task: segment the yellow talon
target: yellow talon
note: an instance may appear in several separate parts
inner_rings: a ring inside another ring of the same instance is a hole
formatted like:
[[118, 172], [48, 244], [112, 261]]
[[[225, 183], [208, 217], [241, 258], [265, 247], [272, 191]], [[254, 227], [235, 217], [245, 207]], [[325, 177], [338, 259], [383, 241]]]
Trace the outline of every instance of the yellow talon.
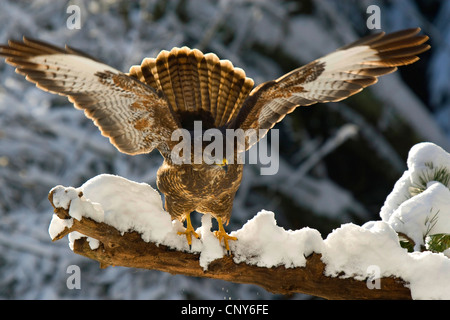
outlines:
[[177, 232], [178, 235], [182, 235], [182, 234], [186, 235], [186, 237], [189, 247], [191, 247], [192, 243], [192, 235], [194, 235], [198, 240], [200, 237], [195, 231], [192, 225], [190, 217], [190, 214], [188, 214], [186, 218], [186, 227], [185, 231], [181, 232]]
[[224, 240], [224, 244], [226, 248], [227, 252], [230, 252], [230, 248], [228, 242], [228, 240], [231, 240], [236, 241], [237, 239], [238, 238], [228, 235], [224, 229], [223, 224], [221, 218], [217, 218], [218, 224], [219, 226], [219, 230], [214, 232], [214, 234], [219, 240], [219, 242], [222, 242], [222, 238]]

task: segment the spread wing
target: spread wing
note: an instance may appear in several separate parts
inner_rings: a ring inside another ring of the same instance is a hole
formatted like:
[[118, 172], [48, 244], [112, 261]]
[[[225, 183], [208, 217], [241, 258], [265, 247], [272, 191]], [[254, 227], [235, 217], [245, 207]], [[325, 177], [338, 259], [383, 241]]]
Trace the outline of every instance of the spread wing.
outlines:
[[94, 121], [104, 136], [108, 137], [113, 145], [123, 153], [132, 154], [148, 153], [155, 148], [165, 149], [170, 141], [171, 133], [179, 126], [175, 120], [166, 100], [151, 87], [130, 76], [96, 60], [81, 52], [69, 47], [63, 49], [40, 41], [28, 39], [24, 37], [22, 42], [9, 40], [8, 45], [0, 46], [0, 55], [6, 56], [6, 62], [16, 67], [16, 72], [25, 75], [27, 80], [35, 83], [40, 89], [65, 96], [74, 104], [76, 108], [84, 110], [86, 116]]
[[273, 81], [266, 82], [253, 89], [234, 121], [230, 124], [228, 128], [236, 129], [240, 128], [247, 132], [255, 132], [246, 136], [245, 150], [249, 148], [260, 139], [277, 123], [299, 106], [307, 106], [319, 102], [333, 102], [342, 100], [377, 82], [379, 76], [393, 72], [400, 66], [410, 64], [419, 59], [416, 55], [430, 49], [429, 45], [423, 43], [428, 40], [428, 36], [418, 35], [420, 28], [404, 30], [386, 35], [384, 32], [368, 36], [335, 51], [300, 68], [296, 69]]

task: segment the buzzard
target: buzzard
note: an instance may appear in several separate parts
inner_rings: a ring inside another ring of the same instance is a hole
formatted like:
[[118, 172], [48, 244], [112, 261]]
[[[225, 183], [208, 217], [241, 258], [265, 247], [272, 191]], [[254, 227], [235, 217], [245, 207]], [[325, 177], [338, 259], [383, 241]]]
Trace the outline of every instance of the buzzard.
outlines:
[[[91, 57], [83, 52], [67, 46], [63, 49], [44, 42], [23, 37], [23, 41], [10, 40], [7, 45], [0, 46], [0, 55], [5, 56], [8, 63], [40, 89], [68, 97], [69, 101], [84, 112], [119, 151], [131, 155], [150, 153], [155, 147], [165, 159], [157, 174], [157, 186], [165, 196], [165, 207], [173, 219], [186, 220], [186, 230], [178, 234], [186, 236], [188, 244], [192, 244], [192, 237], [199, 237], [192, 225], [190, 218], [191, 212], [209, 213], [219, 222], [216, 235], [229, 252], [229, 240], [237, 240], [225, 232], [223, 225], [229, 223], [234, 197], [242, 180], [243, 164], [235, 162], [238, 153], [248, 149], [274, 126], [297, 107], [318, 103], [340, 101], [377, 82], [377, 77], [395, 71], [398, 66], [410, 64], [418, 60], [417, 55], [429, 49], [426, 35], [418, 35], [420, 27], [387, 34], [383, 32], [370, 35], [290, 72], [277, 79], [263, 83], [253, 88], [255, 82], [228, 60], [221, 60], [213, 53], [204, 54], [198, 50], [185, 47], [160, 52], [156, 58], [145, 58], [140, 65], [132, 66], [128, 73], [124, 73]], [[172, 151], [178, 142], [172, 140], [172, 133], [178, 129], [192, 130], [194, 121], [201, 121], [203, 131], [214, 127], [224, 133], [226, 129], [259, 130], [257, 138], [247, 139], [240, 150], [235, 146], [232, 159], [215, 159], [214, 163], [199, 162], [174, 163]]]

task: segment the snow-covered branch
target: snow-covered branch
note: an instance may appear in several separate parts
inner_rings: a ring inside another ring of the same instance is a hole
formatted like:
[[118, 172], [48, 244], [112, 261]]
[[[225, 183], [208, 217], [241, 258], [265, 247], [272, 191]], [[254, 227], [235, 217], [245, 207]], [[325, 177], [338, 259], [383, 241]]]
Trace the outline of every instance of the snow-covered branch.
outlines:
[[450, 155], [441, 148], [431, 143], [421, 143], [411, 149], [407, 163], [408, 168], [395, 186], [380, 212], [381, 221], [370, 221], [361, 226], [349, 223], [335, 230], [324, 239], [318, 231], [307, 227], [299, 230], [286, 230], [276, 224], [275, 213], [263, 210], [237, 230], [229, 234], [239, 239], [230, 243], [231, 255], [227, 253], [212, 231], [211, 215], [203, 215], [201, 225], [196, 231], [201, 237], [188, 246], [185, 238], [177, 233], [185, 228], [163, 209], [160, 194], [147, 184], [134, 182], [118, 176], [100, 175], [90, 180], [79, 188], [57, 186], [50, 191], [49, 198], [55, 212], [49, 228], [51, 239], [58, 240], [69, 234], [70, 247], [74, 252], [98, 261], [103, 268], [109, 265], [160, 270], [174, 274], [221, 279], [232, 282], [256, 284], [271, 292], [284, 294], [305, 293], [331, 299], [450, 299], [450, 261], [449, 257], [450, 219]]
[[[198, 277], [206, 277], [241, 283], [249, 283], [258, 285], [273, 293], [290, 294], [300, 292], [330, 299], [411, 299], [411, 294], [404, 281], [391, 277], [371, 280], [326, 276], [326, 266], [320, 253], [310, 253], [304, 260], [303, 266], [281, 265], [269, 267], [256, 265], [249, 260], [238, 262], [240, 256], [230, 255], [223, 255], [209, 262], [206, 267], [201, 265], [202, 255], [208, 255], [208, 244], [204, 245], [201, 252], [194, 249], [191, 251], [160, 244], [154, 240], [144, 241], [143, 234], [136, 231], [123, 232], [104, 222], [98, 222], [91, 217], [95, 204], [85, 200], [82, 192], [77, 192], [72, 188], [66, 188], [58, 187], [50, 192], [49, 199], [55, 209], [55, 213], [50, 230], [53, 240], [58, 240], [70, 233], [71, 247], [74, 252], [100, 262], [100, 266], [104, 268], [110, 265], [158, 270], [176, 274]], [[202, 231], [206, 242], [214, 240]], [[375, 281], [379, 283], [380, 287], [374, 288]], [[81, 213], [82, 217], [78, 219], [73, 217]], [[266, 264], [273, 258], [266, 257]], [[56, 234], [52, 233], [56, 230], [61, 230]], [[258, 259], [262, 265], [264, 259]], [[180, 237], [181, 241], [185, 241], [184, 237]], [[312, 230], [306, 230], [305, 235]], [[275, 238], [273, 244], [278, 243]]]

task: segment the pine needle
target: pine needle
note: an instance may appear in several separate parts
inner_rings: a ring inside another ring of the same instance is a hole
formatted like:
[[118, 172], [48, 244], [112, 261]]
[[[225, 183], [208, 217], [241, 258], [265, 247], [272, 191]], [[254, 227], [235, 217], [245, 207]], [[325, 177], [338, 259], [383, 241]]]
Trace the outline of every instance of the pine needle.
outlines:
[[450, 248], [450, 234], [435, 234], [427, 237], [426, 242], [426, 246], [429, 251], [436, 252], [442, 252], [449, 248]]
[[419, 177], [417, 182], [412, 185], [409, 189], [411, 196], [417, 195], [426, 190], [428, 182], [435, 181], [442, 183], [445, 186], [450, 189], [450, 172], [447, 168], [443, 166], [441, 167], [435, 168], [433, 162], [428, 162], [424, 165], [428, 168], [424, 170]]

